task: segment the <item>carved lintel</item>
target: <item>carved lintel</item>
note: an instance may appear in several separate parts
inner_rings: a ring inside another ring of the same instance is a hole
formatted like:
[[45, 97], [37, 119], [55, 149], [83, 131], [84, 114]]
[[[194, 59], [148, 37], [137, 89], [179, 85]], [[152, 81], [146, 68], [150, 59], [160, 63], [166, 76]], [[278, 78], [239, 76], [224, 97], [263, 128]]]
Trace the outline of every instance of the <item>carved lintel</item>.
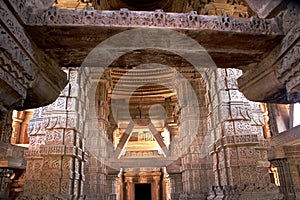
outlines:
[[278, 35], [282, 34], [281, 28], [278, 25], [278, 19], [260, 19], [256, 17], [249, 18], [232, 18], [227, 15], [217, 16], [198, 15], [194, 12], [188, 13], [166, 13], [160, 10], [157, 10], [153, 12], [139, 11], [130, 11], [127, 9], [122, 9], [119, 11], [105, 11], [95, 10], [91, 7], [87, 7], [83, 10], [60, 10], [56, 7], [51, 7], [50, 9], [40, 14], [32, 14], [28, 19], [27, 24], [31, 26], [44, 25], [65, 25], [63, 26], [72, 25], [85, 25], [119, 27], [158, 27], [171, 28], [205, 30], [209, 29], [213, 30], [239, 32], [256, 33]]
[[278, 187], [274, 184], [270, 183], [266, 184], [256, 183], [246, 183], [242, 185], [235, 185], [217, 186], [213, 186], [211, 193], [211, 195], [207, 198], [210, 199], [241, 199], [258, 199], [275, 200], [273, 199], [279, 200], [283, 199], [283, 194], [281, 194]]

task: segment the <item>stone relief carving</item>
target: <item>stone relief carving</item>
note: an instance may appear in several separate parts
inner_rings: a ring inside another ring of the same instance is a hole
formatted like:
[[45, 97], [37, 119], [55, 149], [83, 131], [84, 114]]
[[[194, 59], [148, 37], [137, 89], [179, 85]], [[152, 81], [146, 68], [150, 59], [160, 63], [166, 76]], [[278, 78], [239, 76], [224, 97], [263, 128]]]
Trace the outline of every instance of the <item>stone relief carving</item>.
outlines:
[[[300, 94], [299, 87], [299, 83], [300, 77], [299, 73], [300, 69], [300, 42], [295, 43], [292, 48], [285, 54], [284, 55], [277, 64], [276, 67], [276, 75], [281, 82], [285, 84], [288, 95], [289, 100], [296, 102], [299, 101], [300, 97], [299, 92]], [[285, 37], [288, 37], [286, 43], [290, 43], [289, 39], [293, 40], [292, 41], [296, 40], [295, 35], [291, 36], [292, 34]], [[293, 29], [292, 32], [294, 32], [293, 30], [297, 30], [298, 29]], [[300, 35], [297, 34], [299, 39]]]
[[27, 23], [33, 25], [70, 25], [75, 24], [101, 26], [116, 26], [123, 27], [121, 26], [132, 27], [164, 27], [186, 29], [197, 29], [204, 30], [206, 29], [223, 31], [246, 32], [252, 33], [275, 34], [281, 34], [281, 30], [277, 27], [277, 21], [273, 19], [260, 19], [256, 17], [253, 17], [249, 19], [245, 18], [233, 18], [227, 15], [213, 16], [197, 15], [197, 13], [193, 11], [185, 14], [177, 13], [166, 13], [161, 10], [157, 10], [153, 12], [130, 11], [127, 9], [122, 9], [119, 11], [103, 11], [95, 10], [91, 7], [87, 7], [83, 10], [60, 10], [56, 7], [52, 7], [43, 13], [36, 14], [32, 14], [28, 19]]
[[[289, 51], [281, 60], [280, 62], [277, 66], [277, 76], [280, 78], [284, 77], [283, 82], [285, 82], [296, 72], [300, 70], [298, 69], [294, 69], [292, 68], [297, 68], [299, 63], [300, 63], [300, 42], [297, 42]], [[287, 72], [292, 73], [290, 76], [286, 76], [285, 73]], [[293, 72], [288, 72], [291, 71]]]
[[[42, 186], [38, 187], [34, 187], [29, 183], [25, 191], [25, 195], [41, 195], [49, 193], [55, 193], [60, 190], [65, 195], [73, 195], [77, 196], [81, 194], [79, 190], [83, 190], [78, 186], [81, 185], [84, 178], [83, 175], [83, 163], [87, 161], [87, 155], [84, 148], [82, 139], [83, 126], [79, 126], [77, 121], [79, 117], [85, 117], [82, 111], [86, 111], [86, 107], [76, 106], [80, 103], [85, 103], [85, 96], [79, 94], [85, 94], [84, 90], [89, 86], [86, 82], [90, 79], [86, 79], [87, 74], [81, 73], [78, 69], [65, 69], [69, 75], [70, 83], [67, 85], [68, 91], [64, 93], [54, 102], [52, 104], [45, 107], [36, 109], [32, 120], [29, 125], [30, 143], [30, 149], [25, 152], [25, 157], [32, 167], [27, 168], [29, 177], [37, 171], [34, 167], [38, 159], [40, 159], [42, 171], [36, 178]], [[82, 80], [81, 84], [87, 87], [77, 87], [74, 97], [72, 96], [74, 93], [70, 88], [79, 85], [77, 84]], [[69, 108], [74, 108], [73, 110], [65, 111]], [[45, 180], [49, 181], [46, 183], [43, 181]]]
[[[2, 3], [0, 5], [0, 12], [1, 20], [5, 26], [10, 32], [10, 33], [14, 35], [14, 39], [10, 36], [2, 25], [0, 28], [1, 32], [0, 37], [1, 45], [4, 49], [3, 55], [1, 52], [1, 59], [3, 63], [2, 67], [10, 67], [5, 70], [9, 70], [16, 80], [21, 80], [21, 84], [23, 84], [27, 89], [29, 86], [29, 81], [32, 81], [34, 79], [35, 75], [34, 69], [32, 49], [30, 43], [23, 30], [23, 28], [15, 19], [10, 12], [6, 11], [9, 9]], [[5, 58], [7, 59], [3, 60], [5, 54], [12, 59]], [[17, 45], [22, 43], [22, 46]]]

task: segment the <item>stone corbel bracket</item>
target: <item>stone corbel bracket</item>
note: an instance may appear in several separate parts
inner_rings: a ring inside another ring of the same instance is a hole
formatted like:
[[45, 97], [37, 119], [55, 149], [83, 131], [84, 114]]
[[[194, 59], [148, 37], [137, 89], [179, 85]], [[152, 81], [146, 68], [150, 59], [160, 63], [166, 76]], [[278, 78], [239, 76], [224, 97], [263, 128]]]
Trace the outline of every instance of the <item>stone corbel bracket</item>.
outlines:
[[276, 67], [276, 76], [281, 83], [285, 85], [286, 90], [287, 94], [287, 100], [290, 102], [300, 102], [300, 22], [298, 22], [289, 32], [286, 36], [282, 42], [282, 44], [279, 55], [277, 60]]
[[6, 95], [1, 95], [0, 102], [2, 109], [25, 109], [47, 105], [56, 99], [66, 84], [66, 74], [59, 68], [58, 64], [49, 59], [38, 49], [35, 46], [28, 37], [27, 37], [21, 22], [15, 16], [8, 5], [1, 1], [0, 4], [0, 47], [0, 60], [1, 64], [0, 69], [0, 83], [1, 85], [0, 92]]
[[240, 89], [249, 100], [274, 103], [294, 103], [300, 101], [300, 22], [298, 22], [288, 33], [284, 38], [279, 46], [276, 47], [266, 58], [256, 65], [245, 71], [243, 75], [238, 79], [239, 87]]

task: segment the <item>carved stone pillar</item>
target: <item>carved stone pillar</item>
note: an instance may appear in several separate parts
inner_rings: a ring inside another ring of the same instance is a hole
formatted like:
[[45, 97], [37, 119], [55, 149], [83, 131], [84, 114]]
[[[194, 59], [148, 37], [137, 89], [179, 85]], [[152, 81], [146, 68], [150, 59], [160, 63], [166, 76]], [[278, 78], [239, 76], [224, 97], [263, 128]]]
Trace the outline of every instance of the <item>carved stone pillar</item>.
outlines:
[[286, 199], [295, 199], [295, 192], [293, 186], [292, 188], [293, 183], [291, 175], [292, 175], [291, 172], [289, 165], [290, 164], [286, 161], [288, 160], [284, 158], [283, 159], [279, 159], [273, 160], [270, 162], [277, 168], [279, 177], [279, 182], [280, 186], [279, 186], [281, 194], [282, 193], [283, 193]]
[[126, 199], [124, 200], [134, 200], [134, 189], [133, 178], [131, 177], [125, 177], [125, 186], [124, 190], [125, 188]]
[[29, 142], [29, 138], [27, 133], [29, 121], [33, 116], [33, 110], [26, 110], [24, 111], [14, 111], [13, 114], [13, 121], [12, 126], [13, 130], [12, 131], [11, 144], [28, 144]]
[[197, 129], [198, 122], [197, 117], [199, 116], [195, 116], [194, 110], [199, 110], [199, 105], [195, 104], [194, 100], [192, 95], [194, 91], [189, 88], [190, 84], [189, 82], [183, 79], [177, 78], [177, 93], [180, 104], [179, 106], [181, 111], [178, 120], [179, 128], [180, 132], [180, 136], [178, 139], [179, 151], [177, 152], [181, 158], [181, 162], [183, 167], [182, 172], [182, 177], [183, 191], [184, 195], [198, 191], [200, 189], [193, 190], [193, 179], [197, 179], [200, 177], [193, 176], [192, 169], [185, 166], [190, 162], [194, 162], [192, 159], [193, 155], [189, 152], [186, 153], [187, 149], [193, 142], [195, 134], [198, 130]]
[[13, 110], [9, 110], [11, 111], [7, 111], [5, 117], [1, 122], [0, 120], [0, 141], [6, 143], [10, 143], [10, 141], [12, 134], [12, 122], [13, 122], [12, 118], [12, 114]]
[[29, 145], [29, 149], [25, 153], [24, 158], [26, 159], [27, 163], [25, 176], [25, 180], [24, 191], [23, 196], [35, 196], [42, 195], [43, 189], [46, 186], [42, 186], [41, 181], [41, 174], [43, 163], [43, 159], [40, 153], [40, 146], [45, 144], [45, 129], [43, 123], [43, 116], [45, 112], [50, 108], [48, 107], [41, 107], [34, 110], [34, 114], [28, 128], [28, 133], [30, 137]]
[[113, 144], [107, 141], [107, 131], [109, 127], [108, 118], [109, 113], [109, 109], [107, 99], [107, 81], [101, 79], [99, 84], [98, 80], [94, 80], [88, 95], [89, 97], [89, 108], [91, 111], [87, 117], [87, 124], [88, 130], [86, 133], [86, 146], [89, 153], [88, 161], [85, 172], [86, 177], [85, 192], [88, 199], [106, 200], [111, 192], [106, 189], [111, 185], [109, 178], [107, 180], [108, 169], [106, 160], [108, 157], [108, 149], [107, 147], [108, 143]]
[[[179, 107], [180, 113], [178, 117], [179, 130], [178, 137], [173, 143], [178, 141], [179, 146], [178, 150], [174, 149], [174, 153], [180, 153], [177, 155], [181, 156], [181, 166], [180, 170], [182, 173], [182, 194], [176, 193], [171, 195], [178, 195], [174, 198], [188, 198], [193, 200], [206, 198], [207, 190], [212, 183], [213, 176], [212, 171], [212, 161], [209, 157], [208, 145], [212, 142], [209, 136], [207, 118], [209, 112], [208, 99], [208, 94], [206, 82], [202, 77], [196, 77], [188, 81], [180, 79], [177, 80], [177, 93], [179, 101]], [[212, 78], [210, 79], [214, 80], [216, 79]]]
[[162, 189], [163, 193], [162, 198], [164, 200], [171, 200], [171, 185], [170, 178], [168, 176], [164, 176], [163, 180], [162, 181]]
[[292, 188], [290, 187], [287, 188], [287, 191], [292, 192], [294, 193], [294, 197], [295, 199], [299, 199], [300, 197], [300, 145], [297, 145], [293, 146], [285, 146], [284, 148], [286, 159], [287, 169], [284, 170], [288, 173], [290, 173], [290, 177], [287, 173], [288, 176], [286, 176], [291, 178]]
[[153, 179], [152, 196], [153, 194], [154, 198], [151, 198], [156, 200], [161, 199], [161, 190], [162, 190], [160, 182], [161, 181], [161, 177], [157, 176], [154, 176]]
[[181, 173], [175, 174], [171, 173], [173, 174], [169, 174], [171, 183], [171, 199], [174, 200], [179, 200], [180, 196], [181, 192], [182, 194], [183, 188], [182, 181], [182, 177]]
[[84, 171], [84, 163], [86, 158], [83, 135], [84, 131], [84, 121], [87, 111], [86, 100], [87, 96], [85, 93], [89, 85], [87, 73], [81, 69], [77, 68], [64, 69], [68, 75], [69, 83], [55, 102], [46, 107], [35, 110], [34, 118], [29, 126], [30, 142], [30, 148], [26, 153], [26, 157], [28, 164], [26, 174], [26, 180], [24, 196], [47, 196], [51, 195], [60, 198], [71, 198], [78, 199], [83, 198], [83, 190], [82, 190], [84, 178], [83, 169]]
[[117, 194], [118, 186], [118, 179], [117, 175], [107, 175], [106, 180], [107, 183], [106, 188], [106, 192], [108, 195], [109, 200], [116, 200], [117, 198], [118, 192]]
[[[233, 198], [245, 199], [249, 198], [262, 199], [278, 199], [282, 198], [276, 189], [275, 185], [271, 184], [268, 172], [268, 168], [270, 164], [267, 159], [267, 147], [263, 138], [263, 120], [261, 111], [258, 103], [248, 101], [238, 90], [236, 78], [242, 74], [239, 70], [231, 69], [219, 69], [219, 75], [225, 87], [219, 91], [223, 96], [221, 99], [218, 115], [214, 116], [214, 120], [218, 116], [215, 126], [219, 123], [221, 126], [221, 132], [217, 135], [212, 154], [214, 156], [215, 168], [215, 175], [221, 187], [215, 187], [215, 197], [210, 197], [210, 199], [216, 199], [220, 195]], [[220, 188], [222, 192], [218, 191]]]

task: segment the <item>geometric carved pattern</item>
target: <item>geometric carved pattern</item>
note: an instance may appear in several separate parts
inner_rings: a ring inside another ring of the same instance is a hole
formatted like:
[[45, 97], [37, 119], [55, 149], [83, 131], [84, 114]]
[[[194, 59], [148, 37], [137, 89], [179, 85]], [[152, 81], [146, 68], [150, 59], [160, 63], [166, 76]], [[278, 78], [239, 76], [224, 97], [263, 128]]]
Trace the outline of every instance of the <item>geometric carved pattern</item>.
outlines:
[[[25, 157], [28, 162], [26, 176], [31, 177], [27, 180], [35, 180], [39, 186], [35, 187], [30, 183], [25, 188], [24, 196], [38, 195], [43, 196], [43, 195], [52, 194], [58, 197], [71, 198], [71, 196], [78, 198], [82, 194], [80, 191], [84, 180], [83, 171], [84, 162], [86, 161], [86, 154], [83, 149], [81, 132], [83, 132], [83, 127], [79, 126], [77, 121], [79, 117], [82, 117], [82, 110], [67, 111], [67, 101], [71, 99], [69, 90], [60, 94], [62, 95], [54, 102], [52, 104], [45, 107], [36, 109], [32, 120], [28, 127], [28, 131], [30, 135], [30, 147], [25, 153]], [[73, 87], [74, 82], [78, 82], [80, 78], [78, 69], [67, 69], [69, 75], [71, 70], [73, 75], [76, 74], [70, 82], [67, 88]], [[74, 99], [74, 105], [80, 100], [78, 98]], [[82, 80], [88, 80], [85, 76]], [[86, 88], [82, 88], [79, 90], [83, 90]]]
[[[16, 80], [20, 80], [23, 85], [27, 88], [29, 87], [29, 81], [33, 80], [35, 75], [33, 62], [34, 58], [32, 54], [32, 50], [31, 45], [23, 30], [23, 28], [17, 21], [9, 11], [5, 4], [1, 3], [0, 6], [0, 11], [1, 21], [14, 37], [13, 39], [2, 26], [0, 27], [1, 33], [0, 35], [1, 47], [5, 49], [5, 54], [1, 54], [1, 57], [4, 58], [4, 55], [9, 55], [10, 59], [0, 65], [3, 67], [10, 67], [6, 69], [14, 76]], [[18, 46], [22, 43], [22, 47]], [[26, 54], [24, 51], [25, 48]]]
[[[212, 195], [207, 199], [213, 199], [220, 198], [221, 196], [235, 199], [236, 198], [247, 199], [248, 197], [244, 194], [263, 193], [269, 193], [274, 194], [277, 199], [278, 189], [272, 189], [273, 186], [268, 184], [270, 183], [268, 172], [269, 163], [267, 153], [268, 144], [262, 138], [263, 133], [262, 130], [263, 125], [262, 114], [258, 103], [248, 101], [236, 88], [236, 79], [238, 72], [236, 69], [223, 69], [219, 71], [223, 82], [219, 84], [225, 86], [223, 89], [227, 88], [229, 94], [226, 101], [222, 102], [220, 112], [222, 121], [219, 122], [223, 130], [220, 136], [215, 141], [211, 153], [214, 154], [214, 170], [216, 179], [221, 183], [222, 187], [217, 186], [213, 188]], [[262, 196], [258, 196], [253, 198], [258, 199]], [[260, 182], [260, 186], [255, 185]], [[234, 195], [242, 195], [239, 197]], [[272, 197], [266, 199], [274, 198]]]

